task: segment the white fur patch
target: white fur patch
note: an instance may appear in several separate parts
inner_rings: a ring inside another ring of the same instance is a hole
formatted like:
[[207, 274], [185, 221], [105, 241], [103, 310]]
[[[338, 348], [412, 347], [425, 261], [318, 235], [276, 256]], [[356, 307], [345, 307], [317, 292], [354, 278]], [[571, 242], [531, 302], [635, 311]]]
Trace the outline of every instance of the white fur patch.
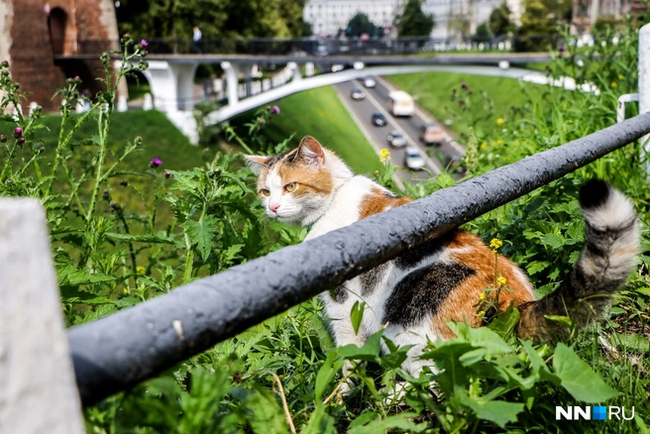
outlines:
[[610, 193], [605, 203], [596, 208], [583, 210], [583, 214], [588, 223], [594, 228], [601, 231], [607, 230], [609, 228], [617, 228], [629, 224], [636, 215], [633, 204], [629, 199], [616, 189], [610, 188]]

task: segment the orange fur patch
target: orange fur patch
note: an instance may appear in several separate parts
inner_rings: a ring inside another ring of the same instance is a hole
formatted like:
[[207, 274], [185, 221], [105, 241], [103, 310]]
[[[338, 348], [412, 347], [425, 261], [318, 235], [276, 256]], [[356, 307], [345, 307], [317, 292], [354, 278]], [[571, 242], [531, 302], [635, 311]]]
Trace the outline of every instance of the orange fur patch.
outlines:
[[389, 209], [403, 205], [412, 201], [412, 199], [407, 197], [396, 197], [392, 196], [387, 192], [377, 187], [373, 187], [370, 193], [365, 196], [360, 204], [359, 217], [360, 220], [372, 215], [380, 213]]
[[285, 185], [292, 182], [297, 183], [297, 188], [292, 194], [297, 197], [300, 197], [315, 193], [320, 194], [330, 194], [333, 187], [333, 178], [329, 171], [323, 169], [315, 170], [313, 167], [298, 165], [281, 164], [278, 168], [278, 174]]
[[[443, 301], [437, 314], [431, 319], [433, 328], [441, 333], [443, 338], [453, 338], [453, 332], [448, 328], [447, 321], [467, 321], [471, 326], [478, 327], [483, 322], [477, 314], [477, 306], [480, 296], [486, 289], [498, 287], [497, 278], [502, 277], [506, 279], [505, 287], [499, 291], [499, 310], [503, 311], [509, 307], [512, 302], [516, 306], [534, 300], [531, 285], [511, 261], [500, 255], [496, 255], [497, 260], [495, 265], [495, 253], [483, 243], [479, 237], [473, 234], [459, 230], [446, 247], [452, 250], [449, 258], [474, 270], [475, 274], [464, 281], [450, 293], [448, 297]], [[489, 292], [494, 301], [496, 297], [496, 291]]]

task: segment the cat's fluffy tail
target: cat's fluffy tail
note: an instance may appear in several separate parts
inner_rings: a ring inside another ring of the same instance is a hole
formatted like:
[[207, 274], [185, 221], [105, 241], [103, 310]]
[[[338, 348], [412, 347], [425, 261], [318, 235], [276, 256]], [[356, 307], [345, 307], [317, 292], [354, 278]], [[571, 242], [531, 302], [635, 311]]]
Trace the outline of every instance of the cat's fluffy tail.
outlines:
[[572, 271], [557, 290], [540, 300], [520, 306], [521, 318], [518, 328], [519, 335], [538, 339], [564, 339], [570, 331], [566, 326], [547, 318], [549, 315], [569, 316], [575, 328], [581, 328], [601, 318], [610, 306], [611, 296], [619, 290], [635, 266], [640, 246], [640, 224], [632, 203], [627, 197], [601, 180], [591, 180], [580, 189], [580, 203], [586, 223], [585, 243], [579, 259]]

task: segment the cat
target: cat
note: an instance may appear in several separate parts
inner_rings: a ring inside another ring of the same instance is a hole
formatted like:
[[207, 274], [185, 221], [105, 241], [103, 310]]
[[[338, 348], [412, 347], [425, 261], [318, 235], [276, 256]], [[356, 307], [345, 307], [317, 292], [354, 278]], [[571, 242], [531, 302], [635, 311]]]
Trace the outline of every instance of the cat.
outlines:
[[[398, 345], [412, 345], [402, 366], [408, 372], [417, 377], [427, 362], [418, 358], [429, 340], [452, 338], [454, 334], [447, 324], [451, 321], [466, 321], [475, 327], [484, 323], [476, 307], [488, 288], [495, 288], [495, 269], [507, 289], [499, 292], [498, 308], [501, 312], [512, 304], [520, 310], [521, 316], [516, 331], [520, 337], [541, 340], [565, 339], [568, 334], [567, 327], [544, 317], [548, 315], [569, 315], [577, 328], [583, 328], [604, 315], [610, 304], [611, 297], [624, 283], [635, 265], [640, 243], [640, 225], [631, 200], [601, 180], [592, 180], [582, 186], [579, 199], [586, 224], [585, 246], [576, 265], [558, 289], [540, 300], [535, 299], [533, 287], [524, 272], [512, 262], [485, 245], [478, 236], [457, 228], [439, 237], [426, 239], [422, 244], [320, 296], [324, 304], [325, 317], [332, 319], [331, 329], [336, 346], [351, 344], [362, 345], [367, 337], [384, 326], [384, 335]], [[244, 159], [258, 177], [257, 190], [268, 216], [283, 222], [312, 228], [305, 239], [311, 239], [378, 213], [411, 202], [410, 198], [398, 196], [365, 176], [357, 175], [333, 152], [325, 148], [313, 137], [303, 137], [297, 149], [271, 157], [247, 155]], [[364, 315], [356, 334], [350, 318], [351, 308], [357, 300], [365, 301], [371, 313]], [[353, 383], [343, 383], [344, 393], [349, 393]], [[346, 364], [344, 374], [350, 369]]]

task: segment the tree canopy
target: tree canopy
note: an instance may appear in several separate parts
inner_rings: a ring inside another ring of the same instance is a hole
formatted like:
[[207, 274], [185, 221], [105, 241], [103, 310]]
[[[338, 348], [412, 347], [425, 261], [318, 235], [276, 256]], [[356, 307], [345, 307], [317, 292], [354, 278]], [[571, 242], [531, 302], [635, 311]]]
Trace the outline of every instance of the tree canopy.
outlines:
[[405, 4], [403, 9], [399, 15], [396, 18], [394, 23], [399, 37], [414, 36], [429, 36], [435, 25], [435, 18], [433, 14], [425, 14], [422, 9], [423, 0], [408, 0]]
[[190, 38], [193, 26], [199, 26], [205, 38], [230, 37], [266, 37], [285, 38], [302, 36], [304, 27], [302, 16], [305, 0], [121, 0], [121, 4], [116, 10], [120, 34], [129, 33], [136, 37], [153, 38]]
[[375, 31], [376, 26], [370, 20], [366, 14], [359, 12], [350, 19], [350, 20], [345, 31], [346, 36], [351, 37], [358, 37], [362, 35], [362, 34], [373, 35]]
[[489, 31], [495, 36], [503, 36], [515, 31], [516, 27], [511, 20], [511, 11], [506, 2], [505, 1], [493, 10], [490, 15], [488, 21]]

